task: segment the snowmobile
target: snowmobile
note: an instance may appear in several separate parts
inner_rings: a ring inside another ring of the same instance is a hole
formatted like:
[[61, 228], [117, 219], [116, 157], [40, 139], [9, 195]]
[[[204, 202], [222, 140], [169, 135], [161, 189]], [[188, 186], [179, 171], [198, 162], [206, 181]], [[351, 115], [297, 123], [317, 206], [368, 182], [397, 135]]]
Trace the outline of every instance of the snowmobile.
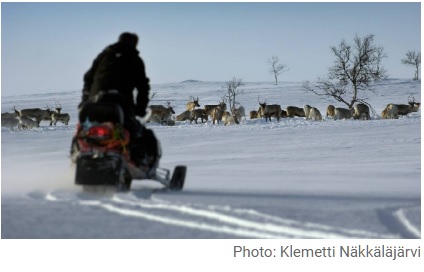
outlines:
[[145, 165], [138, 166], [131, 160], [130, 147], [130, 133], [123, 127], [124, 121], [124, 114], [122, 108], [119, 104], [108, 102], [90, 102], [85, 104], [79, 113], [79, 121], [76, 132], [71, 145], [71, 159], [76, 165], [75, 180], [75, 184], [84, 186], [83, 188], [93, 188], [93, 186], [110, 186], [119, 191], [129, 191], [133, 179], [147, 179], [157, 181], [170, 190], [182, 190], [184, 184], [186, 172], [186, 166], [176, 166], [171, 177], [171, 171], [167, 169], [159, 167], [159, 160], [162, 154], [159, 141], [156, 160], [152, 161]]

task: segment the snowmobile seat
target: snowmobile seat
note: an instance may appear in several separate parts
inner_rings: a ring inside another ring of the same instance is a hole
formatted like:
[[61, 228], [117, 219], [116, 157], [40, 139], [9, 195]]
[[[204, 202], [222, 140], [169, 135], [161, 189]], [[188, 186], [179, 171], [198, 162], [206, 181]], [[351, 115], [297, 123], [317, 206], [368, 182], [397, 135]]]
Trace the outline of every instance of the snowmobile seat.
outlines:
[[118, 105], [114, 103], [108, 102], [87, 102], [82, 108], [79, 114], [79, 122], [84, 123], [88, 117], [89, 122], [100, 122], [98, 123], [107, 122], [111, 122], [115, 124], [124, 124], [124, 114], [122, 108]]

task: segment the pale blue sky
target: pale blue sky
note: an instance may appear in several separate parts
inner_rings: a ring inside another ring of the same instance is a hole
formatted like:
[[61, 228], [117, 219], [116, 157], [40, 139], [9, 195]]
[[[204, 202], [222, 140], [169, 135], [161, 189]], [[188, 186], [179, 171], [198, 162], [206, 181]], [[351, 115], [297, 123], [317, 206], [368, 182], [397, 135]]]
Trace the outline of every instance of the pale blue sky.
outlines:
[[279, 57], [281, 62], [289, 67], [289, 71], [279, 77], [279, 81], [295, 81], [314, 80], [327, 74], [327, 68], [335, 61], [329, 47], [339, 44], [343, 39], [351, 43], [356, 33], [362, 37], [368, 34], [375, 34], [375, 44], [383, 46], [388, 56], [383, 63], [391, 78], [413, 78], [414, 69], [400, 63], [408, 50], [421, 51], [421, 3], [223, 3], [1, 3], [1, 88], [2, 96], [60, 91], [81, 90], [83, 76], [97, 54], [108, 45], [115, 42], [122, 31], [136, 32], [140, 39], [138, 47], [145, 62], [147, 75], [153, 84], [178, 82], [190, 79], [206, 81], [227, 81], [235, 77], [247, 82], [260, 81], [274, 81], [266, 60], [274, 55]]

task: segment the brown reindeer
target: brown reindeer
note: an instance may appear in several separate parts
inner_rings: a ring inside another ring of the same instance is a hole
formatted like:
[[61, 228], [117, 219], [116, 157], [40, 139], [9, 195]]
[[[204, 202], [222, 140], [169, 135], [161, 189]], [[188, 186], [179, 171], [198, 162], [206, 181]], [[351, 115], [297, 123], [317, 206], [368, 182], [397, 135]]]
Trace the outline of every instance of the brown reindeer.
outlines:
[[299, 117], [305, 117], [305, 110], [302, 108], [301, 108], [294, 106], [288, 106], [287, 108], [286, 106], [287, 117], [291, 117], [292, 118], [296, 116]]
[[19, 111], [19, 116], [27, 118], [33, 119], [37, 123], [37, 127], [39, 127], [41, 121], [45, 120], [51, 122], [51, 116], [54, 112], [54, 110], [53, 112], [47, 104], [45, 108], [46, 109], [35, 108], [23, 109]]
[[199, 100], [198, 96], [197, 99], [194, 99], [194, 97], [190, 95], [190, 97], [191, 101], [186, 104], [186, 110], [191, 111], [193, 111], [196, 107], [200, 107]]
[[249, 115], [250, 119], [254, 119], [258, 118], [258, 111], [254, 110], [253, 110], [249, 112]]
[[215, 108], [219, 106], [221, 106], [221, 108], [225, 111], [227, 108], [226, 101], [225, 99], [221, 99], [223, 100], [217, 105], [205, 105], [204, 108], [206, 112], [207, 115], [212, 117], [212, 113]]
[[214, 125], [216, 120], [219, 125], [220, 120], [221, 120], [223, 115], [225, 111], [224, 106], [220, 104], [212, 110], [212, 120]]
[[412, 112], [417, 112], [420, 106], [420, 102], [416, 102], [414, 97], [411, 94], [408, 98], [408, 105], [402, 104], [397, 104], [398, 110], [398, 115], [406, 115]]
[[192, 118], [192, 112], [187, 110], [177, 116], [176, 117], [176, 121], [180, 121], [191, 120]]
[[344, 119], [348, 119], [352, 118], [354, 113], [354, 109], [352, 108], [353, 109], [340, 108], [336, 108], [335, 111], [334, 120]]
[[202, 123], [204, 123], [204, 119], [207, 123], [208, 119], [208, 115], [207, 115], [205, 110], [203, 109], [194, 109], [192, 112], [191, 110], [192, 116], [190, 120], [190, 124], [194, 120], [197, 125], [197, 121], [200, 117]]
[[281, 106], [277, 104], [269, 105], [267, 105], [266, 100], [262, 103], [259, 101], [259, 97], [258, 96], [258, 100], [260, 107], [261, 115], [264, 116], [266, 121], [268, 121], [268, 118], [271, 122], [271, 116], [276, 116], [278, 122], [281, 117], [281, 115], [282, 109], [281, 111]]
[[152, 111], [151, 115], [149, 119], [150, 122], [155, 122], [168, 125], [173, 125], [172, 114], [175, 114], [175, 112], [170, 104], [170, 101], [167, 101], [167, 107], [165, 107], [161, 105], [150, 105], [151, 111]]

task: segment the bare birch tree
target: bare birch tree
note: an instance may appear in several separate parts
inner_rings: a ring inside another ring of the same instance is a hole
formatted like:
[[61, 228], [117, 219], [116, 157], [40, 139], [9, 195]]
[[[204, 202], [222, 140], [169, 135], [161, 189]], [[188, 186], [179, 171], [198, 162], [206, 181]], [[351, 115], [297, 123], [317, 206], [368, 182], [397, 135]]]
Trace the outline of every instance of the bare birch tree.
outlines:
[[419, 51], [418, 53], [414, 51], [408, 51], [406, 54], [406, 58], [401, 60], [403, 64], [410, 66], [414, 66], [415, 68], [415, 73], [413, 81], [414, 80], [418, 80], [419, 78], [419, 68], [421, 61], [421, 54]]
[[376, 82], [387, 77], [385, 68], [381, 65], [383, 58], [387, 57], [383, 50], [383, 47], [373, 45], [374, 35], [370, 34], [362, 38], [355, 36], [353, 46], [343, 40], [338, 47], [332, 45], [331, 50], [336, 58], [332, 67], [329, 68], [327, 78], [318, 78], [315, 86], [311, 86], [309, 81], [304, 82], [304, 88], [308, 91], [312, 92], [320, 96], [331, 97], [340, 102], [345, 104], [351, 109], [356, 102], [368, 104], [364, 99], [358, 98], [359, 91], [368, 91], [375, 92], [373, 87]]
[[244, 85], [243, 81], [244, 80], [233, 77], [233, 79], [227, 82], [225, 82], [225, 86], [222, 88], [226, 88], [226, 92], [224, 96], [230, 107], [230, 111], [233, 113], [236, 109], [236, 105], [239, 104], [236, 99], [238, 98], [236, 97], [244, 93], [244, 90], [239, 88]]
[[269, 60], [268, 58], [268, 63], [271, 67], [270, 69], [270, 73], [274, 75], [275, 81], [275, 85], [279, 84], [278, 83], [278, 77], [279, 75], [284, 73], [284, 72], [288, 71], [288, 69], [287, 65], [280, 64], [279, 62], [279, 58], [276, 56], [272, 56]]

